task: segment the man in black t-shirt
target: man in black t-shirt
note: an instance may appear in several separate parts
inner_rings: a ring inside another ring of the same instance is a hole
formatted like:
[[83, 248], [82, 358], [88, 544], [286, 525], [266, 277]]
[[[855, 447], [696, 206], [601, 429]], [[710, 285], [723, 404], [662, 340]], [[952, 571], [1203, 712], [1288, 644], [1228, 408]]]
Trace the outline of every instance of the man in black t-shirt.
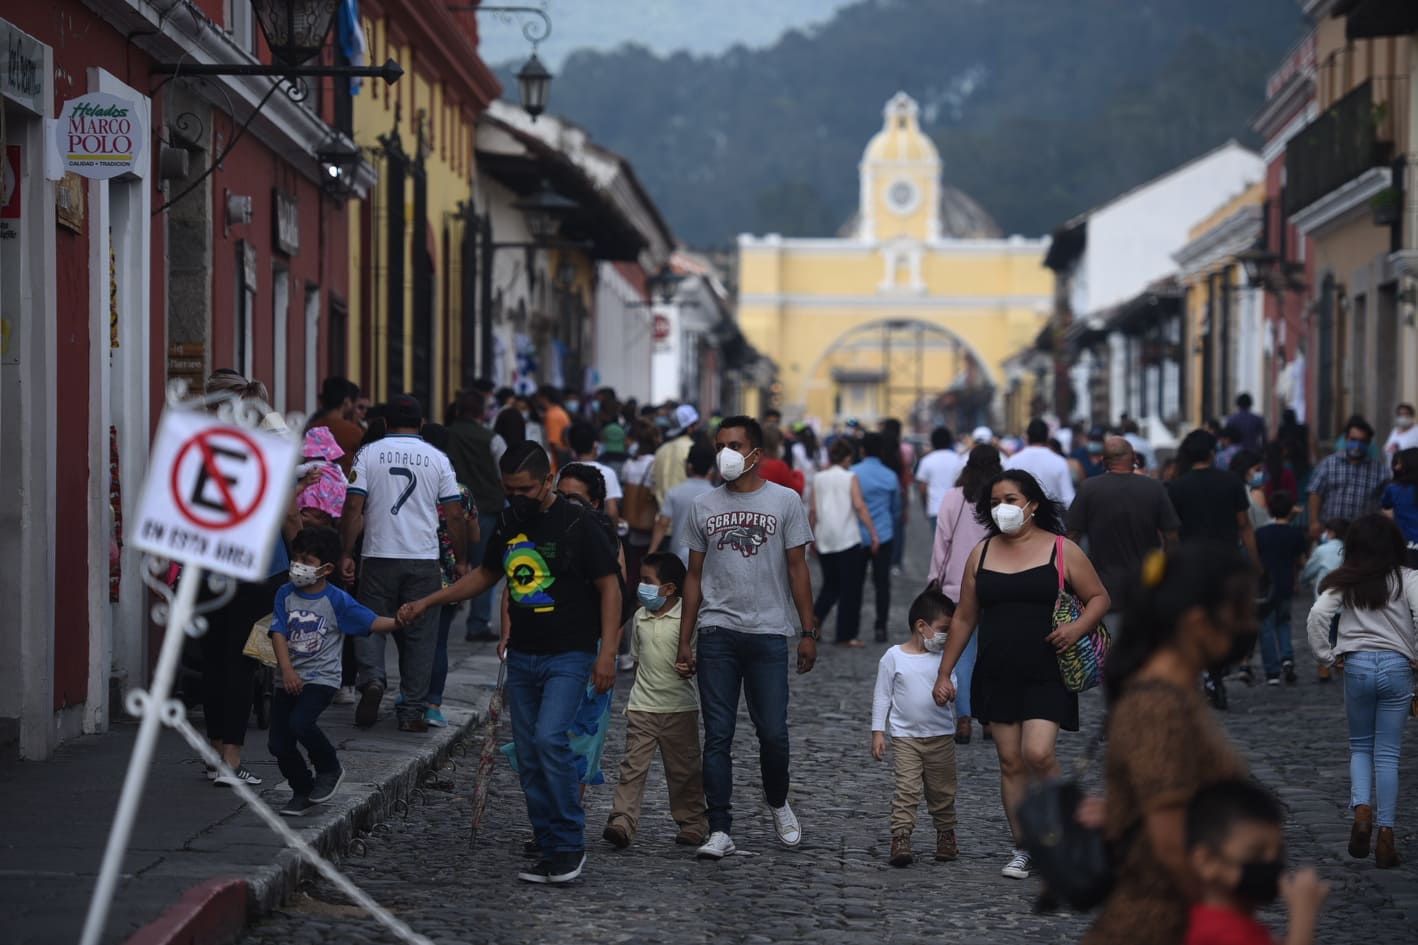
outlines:
[[1235, 474], [1215, 468], [1216, 439], [1205, 430], [1196, 430], [1186, 435], [1178, 451], [1179, 476], [1167, 485], [1167, 491], [1180, 522], [1179, 537], [1183, 543], [1198, 540], [1219, 542], [1229, 546], [1242, 545], [1253, 564], [1259, 561], [1249, 512], [1250, 504], [1245, 485]]
[[554, 489], [549, 457], [541, 446], [530, 441], [509, 449], [501, 459], [502, 486], [509, 505], [497, 523], [480, 566], [455, 584], [399, 611], [401, 616], [415, 617], [430, 607], [455, 603], [483, 593], [505, 575], [508, 583], [511, 625], [505, 657], [507, 666], [506, 696], [529, 818], [542, 851], [541, 862], [518, 877], [532, 883], [563, 883], [579, 877], [584, 861], [584, 819], [577, 766], [568, 735], [590, 680], [600, 694], [610, 690], [615, 680], [615, 657], [621, 625], [621, 587], [617, 555], [607, 534], [584, 509], [558, 497]]
[[1131, 580], [1149, 551], [1177, 541], [1179, 520], [1162, 483], [1135, 471], [1135, 453], [1130, 443], [1120, 435], [1104, 439], [1102, 457], [1105, 473], [1081, 482], [1067, 516], [1068, 536], [1076, 542], [1086, 536], [1088, 543], [1088, 555], [1113, 603], [1114, 612], [1108, 616], [1107, 625], [1115, 634], [1121, 630], [1120, 613], [1127, 600]]
[[[1200, 541], [1220, 542], [1232, 547], [1238, 543], [1243, 546], [1254, 567], [1259, 567], [1259, 557], [1249, 512], [1250, 504], [1245, 485], [1237, 475], [1215, 467], [1216, 437], [1204, 430], [1194, 430], [1185, 437], [1179, 447], [1177, 461], [1180, 474], [1166, 486], [1181, 525], [1179, 532], [1181, 542]], [[1228, 702], [1221, 674], [1208, 671], [1204, 684], [1215, 708], [1225, 709]]]

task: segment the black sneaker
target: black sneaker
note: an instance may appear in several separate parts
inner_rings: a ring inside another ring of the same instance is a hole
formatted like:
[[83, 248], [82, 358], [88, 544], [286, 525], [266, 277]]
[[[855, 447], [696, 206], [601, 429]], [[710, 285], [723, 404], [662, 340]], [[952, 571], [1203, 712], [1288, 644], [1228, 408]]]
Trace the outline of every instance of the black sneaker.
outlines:
[[332, 798], [343, 780], [344, 772], [341, 767], [332, 772], [316, 773], [309, 799], [314, 804], [324, 803]]
[[535, 838], [525, 842], [522, 849], [523, 855], [529, 857], [541, 857], [543, 852], [539, 843]]
[[385, 690], [384, 685], [376, 681], [372, 681], [359, 688], [360, 698], [355, 710], [355, 725], [364, 728], [372, 727], [377, 720], [380, 703]]
[[530, 869], [522, 871], [517, 874], [518, 879], [525, 882], [539, 884], [549, 884], [552, 867], [550, 860], [543, 859]]
[[307, 797], [295, 795], [280, 809], [279, 813], [286, 817], [302, 817], [318, 805]]
[[557, 884], [571, 882], [580, 876], [587, 857], [583, 851], [578, 853], [554, 853], [549, 863], [549, 873], [547, 881], [552, 884]]
[[1285, 660], [1282, 664], [1282, 668], [1285, 681], [1288, 684], [1295, 684], [1298, 680], [1293, 660]]

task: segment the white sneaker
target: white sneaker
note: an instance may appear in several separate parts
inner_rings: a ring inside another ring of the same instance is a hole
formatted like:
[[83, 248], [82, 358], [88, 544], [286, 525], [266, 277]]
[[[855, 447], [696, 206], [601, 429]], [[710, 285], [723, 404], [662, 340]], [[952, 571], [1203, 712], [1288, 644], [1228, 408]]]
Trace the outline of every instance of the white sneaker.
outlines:
[[785, 802], [781, 808], [770, 807], [773, 819], [775, 831], [782, 842], [789, 847], [797, 846], [801, 840], [801, 831], [799, 822], [789, 804]]
[[345, 705], [354, 704], [358, 697], [354, 686], [346, 686], [337, 690], [332, 700], [332, 704]]
[[263, 783], [263, 779], [243, 767], [239, 767], [230, 775], [223, 775], [216, 778], [213, 783], [217, 785], [228, 786], [234, 786], [238, 780], [252, 787]]
[[731, 838], [725, 831], [713, 831], [705, 843], [696, 850], [696, 858], [718, 860], [735, 853], [736, 848]]
[[1011, 859], [1001, 871], [1001, 875], [1008, 878], [1023, 880], [1027, 879], [1032, 875], [1031, 866], [1031, 858], [1027, 851], [1016, 849]]

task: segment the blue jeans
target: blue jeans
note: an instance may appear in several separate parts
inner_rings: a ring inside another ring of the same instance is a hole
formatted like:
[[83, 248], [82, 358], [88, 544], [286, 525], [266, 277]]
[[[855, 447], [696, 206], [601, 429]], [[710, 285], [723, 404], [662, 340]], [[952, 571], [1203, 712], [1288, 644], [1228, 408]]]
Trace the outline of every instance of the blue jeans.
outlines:
[[444, 693], [449, 665], [448, 656], [448, 640], [451, 627], [457, 612], [457, 605], [440, 608], [436, 645], [426, 701], [430, 706], [442, 706]]
[[956, 665], [954, 672], [956, 676], [957, 692], [955, 703], [955, 710], [958, 719], [971, 717], [971, 688], [978, 647], [978, 629], [970, 638]]
[[713, 627], [698, 628], [697, 675], [705, 737], [703, 760], [703, 782], [710, 830], [728, 833], [732, 827], [731, 801], [733, 784], [732, 751], [741, 689], [758, 738], [760, 770], [764, 795], [770, 807], [780, 807], [786, 804], [789, 784], [788, 689], [787, 669], [788, 637], [779, 634], [742, 632]]
[[[496, 588], [492, 587], [471, 599], [464, 638], [493, 637], [500, 635], [500, 626], [497, 630], [492, 627], [493, 604], [497, 598]], [[470, 546], [468, 563], [475, 568], [481, 565], [487, 546], [498, 520], [498, 515], [477, 513], [480, 540]]]
[[1406, 657], [1394, 651], [1351, 652], [1344, 656], [1345, 701], [1350, 743], [1351, 806], [1371, 803], [1377, 779], [1377, 824], [1381, 827], [1394, 827], [1398, 791], [1398, 770], [1403, 731], [1413, 692], [1414, 673]]
[[305, 684], [298, 695], [289, 695], [284, 688], [275, 688], [272, 693], [268, 747], [296, 797], [308, 796], [313, 787], [313, 777], [298, 747], [304, 745], [317, 774], [340, 770], [336, 749], [318, 726], [319, 717], [330, 704], [337, 690], [332, 686]]
[[1278, 676], [1281, 672], [1283, 663], [1294, 659], [1291, 627], [1292, 601], [1287, 596], [1275, 602], [1272, 608], [1263, 619], [1259, 639], [1263, 668], [1267, 677]]
[[529, 820], [544, 855], [584, 851], [584, 812], [580, 799], [580, 780], [569, 737], [595, 661], [594, 653], [572, 652], [543, 655], [508, 650], [507, 659], [506, 697], [517, 754], [517, 767], [526, 802]]

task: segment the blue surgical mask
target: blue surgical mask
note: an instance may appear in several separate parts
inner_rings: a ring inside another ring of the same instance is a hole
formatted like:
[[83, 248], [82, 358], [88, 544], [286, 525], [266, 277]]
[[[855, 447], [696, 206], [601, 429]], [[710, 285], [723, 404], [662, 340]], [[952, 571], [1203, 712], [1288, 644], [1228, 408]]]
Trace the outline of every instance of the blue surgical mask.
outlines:
[[656, 585], [641, 583], [637, 589], [637, 596], [640, 602], [647, 610], [656, 611], [663, 607], [667, 599], [665, 595], [661, 594], [661, 588]]
[[1346, 455], [1351, 459], [1361, 459], [1368, 455], [1368, 446], [1365, 442], [1351, 439], [1346, 442]]
[[1254, 489], [1258, 489], [1263, 487], [1267, 480], [1266, 472], [1262, 471], [1249, 478], [1249, 486]]

